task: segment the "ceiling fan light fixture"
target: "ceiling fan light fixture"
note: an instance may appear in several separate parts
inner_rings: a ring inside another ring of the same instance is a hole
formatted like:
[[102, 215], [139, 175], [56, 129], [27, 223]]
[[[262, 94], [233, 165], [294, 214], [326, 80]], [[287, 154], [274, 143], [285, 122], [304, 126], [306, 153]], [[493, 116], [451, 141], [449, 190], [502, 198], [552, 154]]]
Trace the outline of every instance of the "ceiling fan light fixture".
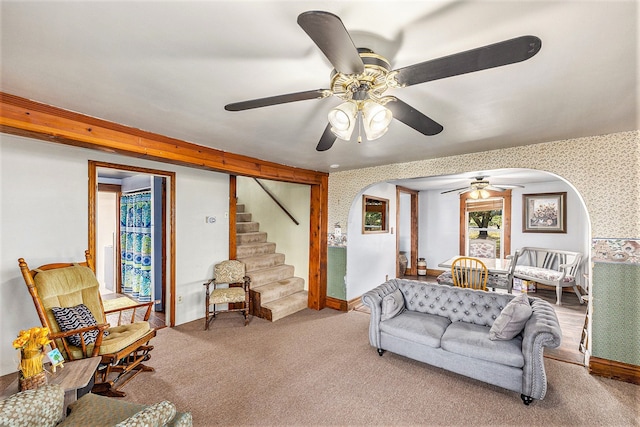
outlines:
[[389, 124], [393, 118], [392, 112], [374, 100], [365, 100], [362, 105], [363, 121], [364, 128], [367, 139], [371, 141], [379, 138], [387, 132]]
[[339, 105], [328, 112], [328, 120], [331, 125], [331, 132], [338, 138], [349, 141], [356, 125], [358, 108], [355, 102], [350, 101]]
[[469, 193], [469, 197], [473, 199], [485, 199], [490, 197], [490, 193], [487, 190], [483, 189], [474, 189]]

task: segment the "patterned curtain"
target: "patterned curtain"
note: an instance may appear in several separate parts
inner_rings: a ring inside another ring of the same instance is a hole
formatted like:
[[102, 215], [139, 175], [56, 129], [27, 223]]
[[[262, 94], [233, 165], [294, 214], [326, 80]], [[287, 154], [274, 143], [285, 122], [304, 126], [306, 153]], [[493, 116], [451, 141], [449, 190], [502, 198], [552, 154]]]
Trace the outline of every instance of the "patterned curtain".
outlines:
[[120, 229], [122, 292], [128, 294], [142, 302], [151, 301], [151, 192], [142, 192], [140, 193], [121, 195], [120, 220]]

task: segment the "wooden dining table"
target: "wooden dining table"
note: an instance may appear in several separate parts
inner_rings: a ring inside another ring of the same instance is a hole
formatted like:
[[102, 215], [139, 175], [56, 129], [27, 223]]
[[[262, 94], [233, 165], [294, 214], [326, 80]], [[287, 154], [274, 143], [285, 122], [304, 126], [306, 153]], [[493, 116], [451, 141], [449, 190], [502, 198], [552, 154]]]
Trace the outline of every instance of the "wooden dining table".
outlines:
[[[509, 266], [510, 268], [511, 259], [507, 258], [476, 258], [483, 262], [486, 266], [488, 270], [489, 274], [508, 274]], [[450, 258], [449, 259], [438, 264], [438, 267], [445, 268], [450, 270], [454, 261], [462, 256], [458, 255]]]

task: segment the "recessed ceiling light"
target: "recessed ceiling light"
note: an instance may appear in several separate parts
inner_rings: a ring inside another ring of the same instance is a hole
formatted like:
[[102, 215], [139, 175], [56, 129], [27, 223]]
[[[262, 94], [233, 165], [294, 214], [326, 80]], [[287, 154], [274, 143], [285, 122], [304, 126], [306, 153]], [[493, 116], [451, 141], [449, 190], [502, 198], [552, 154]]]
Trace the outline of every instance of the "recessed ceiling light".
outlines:
[[340, 165], [338, 164], [333, 164], [329, 166], [331, 167], [330, 168], [334, 169], [339, 168]]

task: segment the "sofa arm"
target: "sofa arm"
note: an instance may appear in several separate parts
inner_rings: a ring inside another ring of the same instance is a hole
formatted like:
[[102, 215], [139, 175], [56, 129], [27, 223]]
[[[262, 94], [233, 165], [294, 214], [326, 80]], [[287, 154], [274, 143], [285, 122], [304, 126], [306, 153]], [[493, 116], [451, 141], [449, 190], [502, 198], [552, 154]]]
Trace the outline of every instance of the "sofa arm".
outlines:
[[64, 400], [64, 390], [59, 384], [50, 384], [34, 390], [28, 390], [17, 393], [0, 402], [0, 426], [56, 426], [63, 416]]
[[543, 357], [544, 347], [555, 348], [559, 346], [561, 342], [561, 329], [555, 311], [550, 303], [539, 298], [529, 297], [532, 309], [532, 314], [525, 326], [523, 333], [522, 349], [524, 360], [522, 394], [537, 399], [543, 399], [546, 393], [547, 383]]
[[380, 350], [380, 329], [379, 327], [381, 319], [382, 299], [386, 296], [394, 292], [399, 287], [397, 282], [394, 278], [363, 294], [362, 299], [363, 303], [370, 308], [370, 319], [369, 334], [370, 344]]

